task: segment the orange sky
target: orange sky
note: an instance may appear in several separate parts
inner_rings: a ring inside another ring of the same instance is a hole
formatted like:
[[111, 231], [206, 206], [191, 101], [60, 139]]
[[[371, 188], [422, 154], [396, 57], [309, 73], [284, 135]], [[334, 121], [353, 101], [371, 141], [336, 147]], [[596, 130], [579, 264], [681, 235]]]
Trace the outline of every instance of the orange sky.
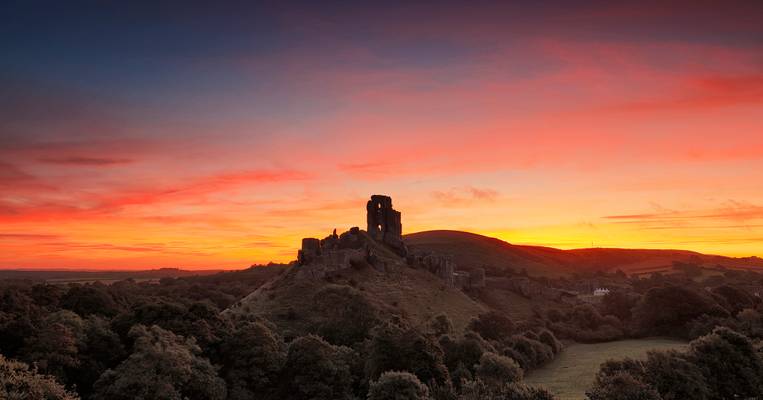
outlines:
[[[186, 13], [174, 19], [148, 18], [141, 30], [162, 39], [143, 41], [118, 11], [104, 16], [109, 27], [82, 25], [64, 15], [46, 31], [29, 33], [25, 24], [3, 28], [16, 45], [0, 69], [5, 94], [0, 109], [0, 268], [243, 268], [253, 263], [294, 260], [299, 239], [365, 225], [365, 202], [371, 194], [388, 194], [402, 214], [405, 233], [434, 229], [458, 229], [495, 236], [508, 241], [571, 248], [595, 246], [686, 249], [733, 256], [763, 255], [763, 30], [759, 5], [741, 2], [719, 11], [707, 8], [607, 7], [600, 3], [570, 11], [560, 7], [457, 10], [444, 6], [433, 18], [423, 6], [400, 11], [349, 10], [347, 14], [311, 9], [267, 10], [279, 24], [256, 32], [231, 20], [247, 13]], [[87, 43], [78, 35], [97, 34], [100, 39]], [[36, 14], [20, 9], [29, 20]]]

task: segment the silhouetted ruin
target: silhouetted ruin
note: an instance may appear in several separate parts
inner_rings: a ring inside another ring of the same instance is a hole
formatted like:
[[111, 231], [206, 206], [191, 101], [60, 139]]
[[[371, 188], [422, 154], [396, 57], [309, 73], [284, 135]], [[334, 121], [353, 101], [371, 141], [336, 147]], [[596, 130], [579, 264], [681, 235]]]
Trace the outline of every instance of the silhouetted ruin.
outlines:
[[367, 204], [367, 231], [370, 237], [387, 245], [393, 248], [398, 255], [403, 256], [407, 255], [407, 250], [402, 238], [402, 232], [401, 213], [393, 209], [391, 197], [382, 195], [372, 195]]
[[485, 269], [475, 269], [469, 272], [456, 271], [456, 267], [450, 256], [429, 253], [421, 254], [410, 254], [403, 240], [402, 233], [401, 213], [393, 208], [391, 197], [382, 195], [372, 195], [367, 204], [367, 231], [363, 232], [356, 226], [338, 236], [336, 229], [328, 236], [323, 239], [311, 238], [304, 238], [298, 254], [297, 265], [305, 267], [298, 270], [296, 277], [313, 278], [321, 278], [349, 268], [359, 268], [369, 266], [381, 272], [386, 272], [396, 268], [408, 267], [425, 269], [444, 281], [447, 286], [465, 289], [481, 288], [485, 286]]

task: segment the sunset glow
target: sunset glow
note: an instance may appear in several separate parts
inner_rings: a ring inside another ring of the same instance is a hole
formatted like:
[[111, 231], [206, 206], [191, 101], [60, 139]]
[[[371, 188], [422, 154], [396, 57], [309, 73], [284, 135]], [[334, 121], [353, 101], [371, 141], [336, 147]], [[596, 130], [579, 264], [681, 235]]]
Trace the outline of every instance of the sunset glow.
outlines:
[[763, 256], [763, 8], [758, 2], [730, 3], [721, 12], [689, 2], [641, 4], [639, 8], [594, 1], [576, 7], [478, 2], [469, 10], [432, 3], [402, 7], [351, 7], [314, 2], [299, 6], [157, 8], [125, 4], [75, 13], [63, 2], [37, 9], [26, 3], [1, 6], [0, 37], [4, 51], [0, 66], [0, 268], [244, 268], [251, 264], [294, 260], [300, 238], [365, 226], [365, 202], [371, 194], [389, 194], [403, 217], [404, 233], [435, 229], [463, 230], [498, 237], [509, 242], [566, 248], [609, 247], [686, 249], [731, 256]]

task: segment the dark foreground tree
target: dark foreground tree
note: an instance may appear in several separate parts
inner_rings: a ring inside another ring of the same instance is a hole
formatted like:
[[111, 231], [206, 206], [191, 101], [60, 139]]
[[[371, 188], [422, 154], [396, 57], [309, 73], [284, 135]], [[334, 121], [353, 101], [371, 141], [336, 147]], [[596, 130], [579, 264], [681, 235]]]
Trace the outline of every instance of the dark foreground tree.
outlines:
[[753, 346], [749, 338], [730, 329], [723, 327], [715, 329], [711, 334], [702, 337], [691, 342], [689, 355], [691, 360], [699, 367], [711, 391], [711, 398], [725, 399], [757, 397], [763, 393], [763, 362]]
[[300, 337], [289, 343], [287, 358], [281, 377], [281, 398], [286, 398], [294, 400], [344, 400], [352, 398], [352, 374], [351, 367], [353, 354], [351, 349], [343, 346], [334, 346], [317, 336], [310, 335], [308, 336]]
[[79, 400], [78, 396], [65, 390], [64, 387], [56, 382], [53, 377], [39, 374], [35, 370], [30, 370], [29, 366], [23, 363], [7, 359], [0, 354], [0, 399], [49, 400]]
[[222, 375], [228, 384], [228, 400], [249, 399], [270, 393], [277, 385], [278, 375], [286, 360], [286, 346], [281, 338], [275, 333], [263, 322], [247, 322], [237, 329], [223, 341], [221, 348], [221, 358], [223, 365]]
[[378, 381], [372, 382], [369, 391], [367, 398], [369, 400], [424, 400], [429, 399], [429, 392], [427, 387], [413, 374], [406, 372], [389, 371], [382, 374]]
[[362, 341], [368, 338], [373, 327], [379, 322], [376, 308], [371, 304], [363, 293], [349, 286], [339, 285], [330, 285], [320, 290], [314, 297], [313, 315], [318, 318], [315, 329], [319, 335], [333, 344], [350, 346], [354, 343]]
[[215, 369], [208, 360], [200, 357], [201, 351], [193, 339], [186, 339], [156, 326], [148, 327], [137, 325], [130, 330], [129, 336], [135, 340], [132, 354], [115, 369], [104, 372], [94, 386], [93, 400], [100, 400], [158, 399], [167, 400], [197, 399], [202, 400], [221, 400], [226, 398], [225, 382], [217, 376]]
[[707, 399], [709, 395], [709, 389], [705, 382], [700, 368], [691, 361], [686, 354], [672, 350], [670, 351], [653, 351], [648, 353], [647, 359], [643, 364], [643, 381], [649, 384], [659, 393], [663, 400], [680, 400], [684, 399], [701, 400]]
[[392, 370], [403, 371], [408, 371], [414, 374], [423, 382], [435, 381], [439, 385], [450, 386], [451, 382], [448, 371], [444, 363], [444, 355], [440, 346], [433, 338], [424, 335], [414, 328], [402, 322], [390, 321], [376, 327], [370, 343], [369, 353], [366, 363], [366, 374], [369, 379], [374, 380], [379, 378], [383, 372]]

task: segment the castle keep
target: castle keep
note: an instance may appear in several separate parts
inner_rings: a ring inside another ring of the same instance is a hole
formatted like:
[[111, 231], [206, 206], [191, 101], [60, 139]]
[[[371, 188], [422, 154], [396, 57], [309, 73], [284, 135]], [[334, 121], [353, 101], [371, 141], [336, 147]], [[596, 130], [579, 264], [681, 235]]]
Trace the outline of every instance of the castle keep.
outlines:
[[370, 237], [393, 248], [398, 255], [404, 256], [408, 253], [402, 238], [402, 232], [401, 213], [393, 209], [391, 197], [380, 195], [372, 195], [366, 206], [367, 212], [367, 232]]

